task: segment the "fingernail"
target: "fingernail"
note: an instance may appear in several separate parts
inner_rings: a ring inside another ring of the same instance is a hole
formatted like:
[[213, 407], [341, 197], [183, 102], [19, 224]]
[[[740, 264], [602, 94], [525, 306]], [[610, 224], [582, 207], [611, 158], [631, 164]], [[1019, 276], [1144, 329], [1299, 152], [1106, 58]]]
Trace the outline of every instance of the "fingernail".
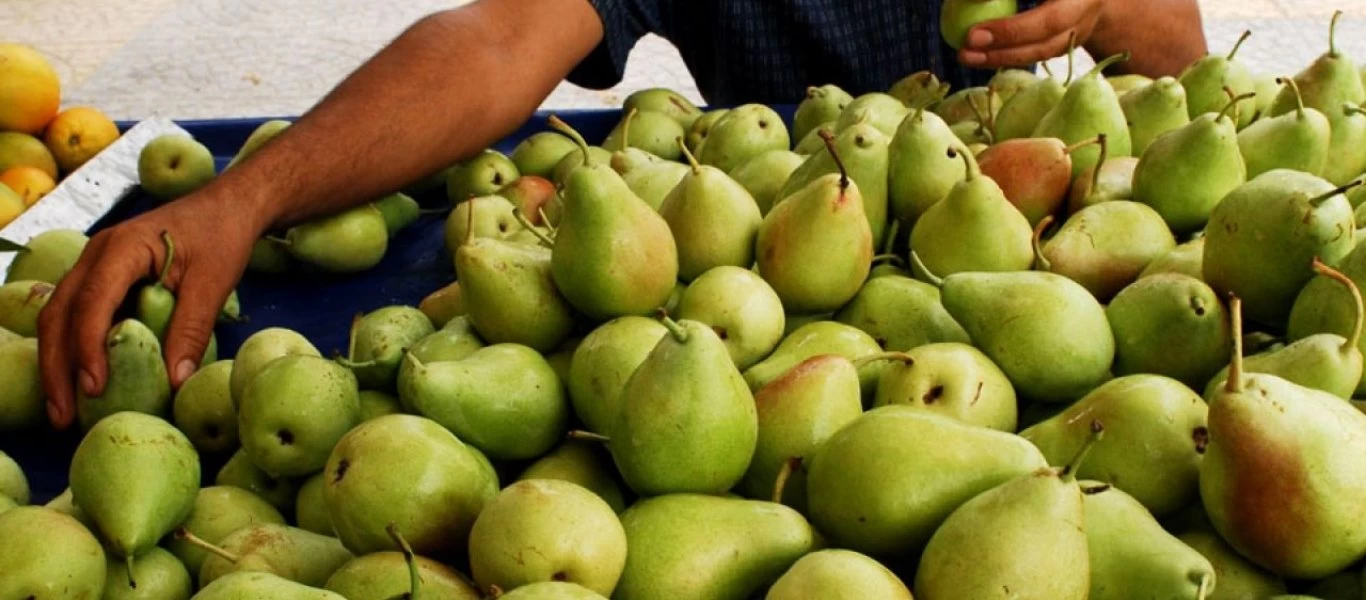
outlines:
[[994, 36], [991, 31], [984, 29], [976, 29], [969, 33], [967, 41], [969, 47], [978, 48], [982, 48], [990, 46], [994, 41]]
[[176, 366], [174, 372], [174, 378], [177, 383], [182, 383], [195, 373], [196, 366], [195, 362], [187, 359], [179, 362]]
[[79, 383], [83, 393], [87, 396], [95, 396], [99, 392], [97, 391], [94, 377], [87, 370], [81, 370], [79, 374]]
[[46, 407], [50, 423], [55, 427], [61, 428], [65, 421], [65, 415], [59, 406], [54, 403], [49, 403]]
[[963, 64], [971, 66], [974, 65], [980, 65], [985, 63], [987, 59], [987, 54], [980, 52], [975, 52], [967, 51], [962, 53], [961, 60]]

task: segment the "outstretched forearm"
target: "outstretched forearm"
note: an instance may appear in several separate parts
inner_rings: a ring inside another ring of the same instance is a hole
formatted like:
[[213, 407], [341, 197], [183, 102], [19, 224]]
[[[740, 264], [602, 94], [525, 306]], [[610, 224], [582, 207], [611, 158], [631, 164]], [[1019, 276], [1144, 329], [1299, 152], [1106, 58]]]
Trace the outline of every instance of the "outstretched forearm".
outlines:
[[1130, 60], [1117, 66], [1116, 71], [1146, 75], [1150, 77], [1178, 76], [1185, 67], [1208, 53], [1201, 15], [1197, 0], [1106, 0], [1104, 9], [1086, 46], [1086, 51], [1098, 59], [1127, 51], [1131, 53]]
[[601, 25], [593, 8], [586, 0], [482, 0], [465, 7], [435, 14], [420, 20], [342, 82], [315, 107], [263, 148], [219, 178], [204, 192], [240, 204], [261, 231], [349, 208], [393, 191], [486, 148], [522, 124], [575, 65], [592, 50], [602, 36]]

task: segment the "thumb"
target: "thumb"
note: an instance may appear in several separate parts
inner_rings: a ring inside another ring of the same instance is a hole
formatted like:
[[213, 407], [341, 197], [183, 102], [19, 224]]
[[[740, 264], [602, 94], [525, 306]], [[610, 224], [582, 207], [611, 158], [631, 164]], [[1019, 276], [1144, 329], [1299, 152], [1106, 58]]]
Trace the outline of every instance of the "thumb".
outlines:
[[231, 290], [231, 284], [218, 282], [215, 277], [202, 275], [201, 272], [187, 272], [177, 292], [177, 301], [166, 338], [164, 352], [173, 389], [178, 389], [198, 368], [211, 337], [218, 313]]

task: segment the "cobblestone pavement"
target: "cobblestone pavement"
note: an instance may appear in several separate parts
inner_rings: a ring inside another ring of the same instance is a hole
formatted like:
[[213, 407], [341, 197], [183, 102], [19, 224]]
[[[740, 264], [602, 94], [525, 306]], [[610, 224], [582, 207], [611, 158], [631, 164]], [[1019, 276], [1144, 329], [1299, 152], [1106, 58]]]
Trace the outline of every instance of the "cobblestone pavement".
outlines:
[[[452, 5], [452, 0], [173, 0], [1, 0], [0, 40], [30, 43], [52, 58], [66, 84], [66, 103], [98, 105], [116, 119], [139, 119], [158, 114], [180, 119], [291, 115], [303, 112], [360, 63], [410, 23], [428, 12]], [[1201, 2], [1211, 49], [1227, 49], [1245, 28], [1256, 33], [1239, 55], [1255, 70], [1293, 74], [1323, 51], [1328, 17], [1337, 8], [1347, 12], [1340, 26], [1339, 47], [1366, 62], [1366, 0], [1205, 0]], [[624, 83], [609, 91], [592, 91], [563, 83], [543, 105], [547, 108], [585, 108], [613, 106], [633, 90], [656, 86], [672, 87], [700, 101], [689, 73], [668, 41], [652, 36], [641, 41], [632, 55]]]

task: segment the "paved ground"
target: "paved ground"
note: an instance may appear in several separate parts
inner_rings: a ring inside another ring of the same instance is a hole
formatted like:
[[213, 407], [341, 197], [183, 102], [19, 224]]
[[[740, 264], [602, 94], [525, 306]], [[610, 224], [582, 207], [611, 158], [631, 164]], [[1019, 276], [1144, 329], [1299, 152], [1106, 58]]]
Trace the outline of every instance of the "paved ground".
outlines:
[[[67, 104], [95, 104], [117, 119], [137, 119], [155, 115], [183, 118], [290, 115], [304, 111], [352, 69], [411, 22], [430, 11], [453, 5], [450, 0], [141, 0], [0, 0], [0, 39], [30, 43], [52, 57], [65, 81]], [[1366, 62], [1366, 0], [1202, 0], [1205, 24], [1212, 49], [1226, 49], [1245, 28], [1255, 32], [1240, 55], [1256, 70], [1293, 74], [1324, 50], [1327, 19], [1336, 8], [1348, 13], [1340, 26], [1339, 45], [1345, 51]], [[671, 45], [653, 36], [642, 41], [633, 53], [624, 84], [604, 93], [564, 84], [545, 103], [548, 108], [612, 106], [632, 90], [659, 85], [673, 87], [699, 100], [690, 76]]]

